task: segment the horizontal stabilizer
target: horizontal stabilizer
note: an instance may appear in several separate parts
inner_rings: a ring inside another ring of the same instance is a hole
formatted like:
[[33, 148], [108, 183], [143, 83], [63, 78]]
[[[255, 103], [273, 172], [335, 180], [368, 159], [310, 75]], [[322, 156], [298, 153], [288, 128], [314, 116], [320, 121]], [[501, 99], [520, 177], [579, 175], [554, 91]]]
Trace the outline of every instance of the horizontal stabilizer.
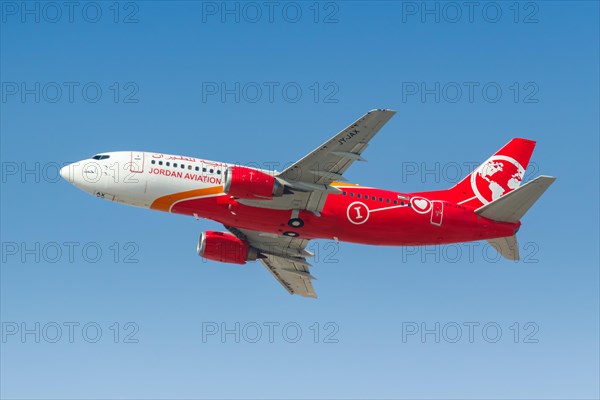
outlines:
[[519, 260], [519, 251], [518, 246], [515, 235], [512, 236], [492, 239], [487, 239], [488, 243], [489, 243], [497, 250], [500, 255], [506, 259], [511, 260]]
[[522, 217], [556, 179], [555, 177], [545, 176], [540, 176], [535, 179], [499, 198], [475, 210], [476, 214], [495, 221], [517, 223]]

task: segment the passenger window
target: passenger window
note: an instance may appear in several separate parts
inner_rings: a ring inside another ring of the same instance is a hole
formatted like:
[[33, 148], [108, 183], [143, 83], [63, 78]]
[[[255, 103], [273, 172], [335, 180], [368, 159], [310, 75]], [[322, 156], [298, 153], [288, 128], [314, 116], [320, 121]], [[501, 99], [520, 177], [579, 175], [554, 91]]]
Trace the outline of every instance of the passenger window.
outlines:
[[361, 198], [361, 194], [357, 194], [357, 198]]
[[192, 167], [190, 164], [188, 167], [188, 170], [191, 170], [192, 168]]
[[390, 198], [386, 199], [386, 203], [390, 204], [388, 203], [390, 203], [390, 199], [388, 199]]
[[379, 202], [382, 202], [383, 200], [383, 199], [381, 196], [379, 199]]
[[170, 166], [170, 162], [166, 162], [166, 165], [167, 167]]
[[151, 160], [151, 164], [155, 164], [157, 162], [155, 160]]
[[207, 172], [207, 170], [204, 166], [202, 169], [203, 172]]
[[350, 197], [354, 197], [354, 193], [352, 192], [350, 192]]
[[177, 163], [173, 163], [173, 167], [177, 168], [176, 167], [179, 165]]
[[184, 169], [185, 169], [185, 165], [183, 164], [181, 164], [181, 168]]
[[214, 173], [214, 169], [211, 168], [209, 171], [210, 173]]
[[158, 164], [162, 166], [163, 165], [163, 161], [159, 161], [159, 163]]
[[217, 170], [217, 174], [221, 174], [221, 170]]
[[345, 191], [343, 191], [343, 196], [346, 196], [347, 194], [347, 192]]
[[199, 167], [197, 165], [195, 168], [195, 171], [199, 171]]
[[396, 201], [395, 199], [393, 202], [394, 205], [397, 205], [398, 203], [397, 199]]
[[375, 201], [376, 199], [376, 197], [374, 196], [372, 196], [371, 200]]

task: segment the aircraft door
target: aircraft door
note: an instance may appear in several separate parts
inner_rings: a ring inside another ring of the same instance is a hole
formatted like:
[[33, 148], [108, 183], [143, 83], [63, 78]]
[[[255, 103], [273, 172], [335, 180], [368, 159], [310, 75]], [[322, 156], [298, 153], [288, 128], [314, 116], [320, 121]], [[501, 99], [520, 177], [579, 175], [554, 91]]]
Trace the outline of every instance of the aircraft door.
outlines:
[[142, 152], [131, 152], [130, 163], [130, 172], [137, 173], [142, 173], [144, 169], [144, 153]]

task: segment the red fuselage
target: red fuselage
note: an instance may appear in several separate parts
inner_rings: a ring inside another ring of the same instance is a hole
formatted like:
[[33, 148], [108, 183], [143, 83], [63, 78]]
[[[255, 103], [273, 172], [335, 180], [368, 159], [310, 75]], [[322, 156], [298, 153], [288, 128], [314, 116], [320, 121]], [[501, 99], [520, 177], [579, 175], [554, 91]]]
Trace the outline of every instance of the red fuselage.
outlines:
[[172, 206], [171, 212], [185, 215], [203, 217], [231, 226], [265, 232], [280, 234], [293, 230], [299, 233], [303, 239], [336, 239], [342, 241], [375, 245], [418, 245], [439, 244], [479, 240], [513, 235], [518, 229], [520, 224], [497, 222], [478, 216], [472, 208], [444, 199], [444, 191], [405, 194], [379, 189], [356, 186], [339, 186], [346, 194], [329, 194], [320, 216], [301, 210], [299, 216], [305, 223], [302, 228], [291, 229], [288, 225], [290, 210], [277, 210], [247, 206], [226, 195], [180, 201]]

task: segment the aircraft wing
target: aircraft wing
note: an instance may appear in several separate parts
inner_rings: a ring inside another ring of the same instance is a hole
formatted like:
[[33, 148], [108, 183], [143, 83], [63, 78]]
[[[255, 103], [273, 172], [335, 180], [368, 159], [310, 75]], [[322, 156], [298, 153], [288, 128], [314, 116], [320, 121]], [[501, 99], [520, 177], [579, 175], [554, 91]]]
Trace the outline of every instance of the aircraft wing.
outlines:
[[356, 161], [364, 161], [361, 155], [368, 145], [368, 143], [396, 112], [391, 110], [378, 109], [369, 112], [303, 158], [292, 165], [282, 172], [279, 177], [285, 180], [314, 184], [328, 185], [333, 182], [343, 180], [343, 173]]
[[309, 268], [310, 264], [306, 261], [306, 257], [311, 257], [313, 254], [305, 250], [309, 240], [296, 238], [225, 226], [229, 231], [239, 238], [246, 241], [260, 252], [261, 256], [259, 260], [273, 275], [290, 294], [296, 294], [305, 297], [317, 297], [311, 282], [314, 278], [310, 273]]
[[396, 111], [381, 109], [370, 111], [359, 119], [326, 142], [276, 176], [280, 183], [291, 189], [291, 193], [269, 200], [237, 200], [241, 203], [251, 206], [265, 208], [299, 210], [308, 210], [319, 216], [328, 194], [342, 192], [330, 184], [336, 181], [344, 181], [343, 173], [356, 161], [366, 161], [360, 156], [367, 147], [370, 140], [374, 137], [384, 124], [388, 122]]

